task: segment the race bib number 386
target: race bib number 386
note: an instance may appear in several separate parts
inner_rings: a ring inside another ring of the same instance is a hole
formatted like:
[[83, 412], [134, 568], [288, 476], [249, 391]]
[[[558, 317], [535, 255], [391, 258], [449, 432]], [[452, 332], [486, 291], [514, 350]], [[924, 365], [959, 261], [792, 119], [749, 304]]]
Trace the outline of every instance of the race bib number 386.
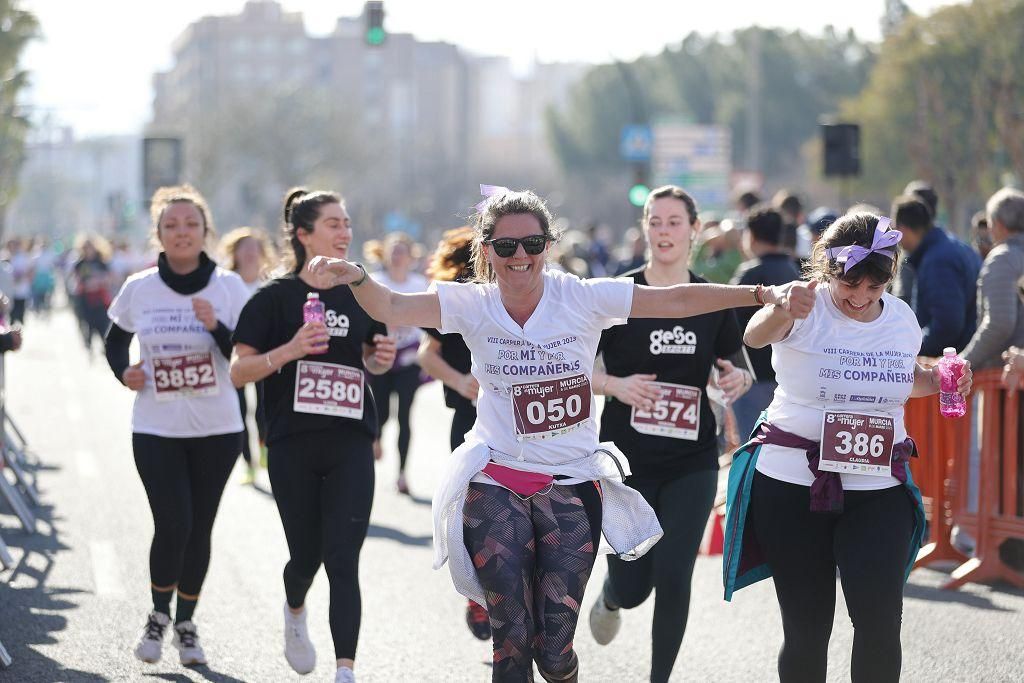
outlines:
[[511, 396], [516, 434], [519, 439], [546, 438], [566, 433], [577, 428], [590, 418], [591, 390], [589, 378], [584, 374], [564, 378], [512, 384]]
[[631, 426], [638, 432], [645, 434], [687, 440], [697, 440], [699, 432], [701, 389], [684, 385], [654, 382], [660, 391], [660, 395], [651, 411], [646, 411], [633, 407], [631, 414]]
[[362, 419], [364, 407], [364, 387], [362, 370], [338, 364], [302, 360], [297, 363], [293, 411], [299, 412], [357, 419]]
[[887, 477], [891, 475], [891, 459], [894, 442], [894, 420], [893, 416], [826, 410], [823, 417], [819, 470], [826, 471]]
[[218, 391], [217, 378], [211, 351], [156, 357], [152, 358], [155, 396], [158, 401], [167, 401], [175, 399], [217, 395]]

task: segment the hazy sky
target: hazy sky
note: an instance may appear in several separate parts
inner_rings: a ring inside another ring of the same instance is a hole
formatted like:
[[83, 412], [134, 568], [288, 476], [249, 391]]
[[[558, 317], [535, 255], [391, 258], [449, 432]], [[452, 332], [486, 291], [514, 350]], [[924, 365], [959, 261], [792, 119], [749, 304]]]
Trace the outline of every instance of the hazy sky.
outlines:
[[[853, 28], [861, 38], [877, 40], [885, 1], [835, 2], [816, 0], [783, 0], [771, 4], [762, 0], [628, 0], [617, 2], [587, 0], [385, 0], [387, 30], [411, 33], [424, 40], [443, 40], [479, 53], [510, 56], [519, 69], [526, 69], [532, 60], [601, 62], [659, 52], [666, 44], [676, 43], [689, 32], [724, 32], [753, 24], [803, 30], [817, 34], [827, 23], [842, 29]], [[49, 112], [57, 122], [73, 125], [78, 135], [137, 132], [150, 116], [152, 72], [171, 66], [171, 43], [191, 22], [206, 14], [238, 14], [245, 0], [22, 0], [22, 5], [36, 13], [44, 35], [27, 50], [23, 64], [33, 72], [33, 86], [27, 101], [40, 112]], [[280, 0], [286, 10], [303, 12], [308, 32], [317, 35], [330, 33], [337, 17], [359, 15], [363, 0]], [[904, 0], [915, 12], [926, 14], [951, 0]]]

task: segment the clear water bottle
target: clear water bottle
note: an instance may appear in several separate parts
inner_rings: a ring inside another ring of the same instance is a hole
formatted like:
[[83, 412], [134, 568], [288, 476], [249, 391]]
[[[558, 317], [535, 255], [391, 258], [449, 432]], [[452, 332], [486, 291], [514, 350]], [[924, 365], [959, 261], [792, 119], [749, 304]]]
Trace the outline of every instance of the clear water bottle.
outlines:
[[[324, 305], [317, 292], [311, 292], [307, 294], [307, 299], [303, 307], [303, 324], [313, 322], [324, 323], [326, 318]], [[323, 350], [316, 352], [320, 354], [327, 352], [327, 345], [324, 345]]]
[[966, 412], [966, 400], [957, 390], [957, 384], [964, 371], [964, 361], [957, 354], [954, 347], [946, 347], [943, 352], [943, 356], [939, 361], [938, 365], [940, 377], [940, 412], [943, 417], [950, 418], [956, 418], [963, 417]]

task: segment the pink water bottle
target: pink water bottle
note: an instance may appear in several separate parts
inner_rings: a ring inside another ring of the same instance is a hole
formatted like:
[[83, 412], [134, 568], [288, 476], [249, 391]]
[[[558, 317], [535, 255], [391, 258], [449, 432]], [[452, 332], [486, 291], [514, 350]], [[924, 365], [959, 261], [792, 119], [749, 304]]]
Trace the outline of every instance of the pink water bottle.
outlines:
[[943, 417], [950, 418], [956, 418], [963, 417], [966, 412], [966, 400], [957, 390], [957, 384], [964, 370], [964, 361], [958, 357], [954, 347], [946, 347], [943, 352], [943, 356], [939, 361], [938, 365], [940, 377], [940, 412]]
[[[325, 307], [317, 292], [311, 292], [307, 294], [307, 299], [303, 307], [303, 323], [315, 322], [324, 323], [326, 318], [325, 313]], [[320, 354], [327, 352], [327, 346], [325, 345], [322, 351], [316, 352]]]

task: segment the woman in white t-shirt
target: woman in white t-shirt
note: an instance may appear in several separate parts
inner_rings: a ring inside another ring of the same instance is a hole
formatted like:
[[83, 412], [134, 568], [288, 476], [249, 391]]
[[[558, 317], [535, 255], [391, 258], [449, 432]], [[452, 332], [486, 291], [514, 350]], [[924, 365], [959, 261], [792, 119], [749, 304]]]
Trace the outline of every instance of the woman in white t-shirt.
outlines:
[[[442, 333], [461, 333], [472, 353], [472, 373], [480, 385], [477, 421], [449, 462], [447, 476], [433, 499], [435, 569], [449, 561], [453, 580], [460, 593], [488, 607], [494, 647], [493, 681], [531, 681], [534, 660], [547, 681], [577, 681], [578, 662], [572, 643], [585, 586], [593, 566], [602, 533], [613, 550], [625, 559], [639, 557], [662, 535], [655, 513], [639, 493], [621, 482], [629, 473], [628, 461], [611, 443], [599, 445], [591, 377], [601, 331], [632, 317], [683, 317], [736, 306], [777, 302], [790, 309], [783, 289], [696, 284], [657, 288], [635, 285], [630, 279], [585, 279], [544, 269], [548, 246], [554, 239], [549, 211], [535, 194], [482, 186], [489, 199], [479, 204], [474, 247], [476, 283], [438, 283], [426, 294], [399, 294], [366, 277], [363, 267], [340, 259], [314, 259], [309, 266], [325, 286], [348, 282], [359, 304], [374, 318], [389, 324], [437, 328]], [[810, 308], [795, 301], [792, 314], [801, 318]]]
[[[387, 373], [372, 376], [371, 385], [377, 405], [380, 434], [391, 415], [390, 405], [392, 394], [397, 397], [397, 413], [399, 466], [396, 487], [399, 493], [410, 494], [405, 472], [412, 435], [410, 416], [415, 395], [421, 383], [417, 355], [422, 336], [421, 329], [407, 326], [398, 326], [388, 330], [395, 340], [397, 353], [395, 363]], [[412, 270], [419, 248], [409, 235], [399, 232], [388, 233], [383, 242], [371, 241], [364, 248], [364, 252], [383, 264], [383, 269], [371, 275], [376, 281], [394, 291], [402, 293], [416, 293], [426, 291], [429, 285], [426, 277]], [[374, 445], [375, 457], [379, 459], [381, 454], [380, 435]]]
[[[795, 320], [782, 307], [767, 307], [754, 314], [743, 340], [754, 348], [771, 344], [778, 383], [774, 398], [748, 443], [736, 453], [730, 474], [724, 571], [727, 600], [735, 590], [772, 575], [782, 615], [784, 642], [778, 662], [781, 681], [825, 681], [828, 643], [833, 623], [837, 567], [855, 633], [851, 669], [853, 681], [897, 681], [901, 666], [900, 636], [903, 588], [925, 534], [921, 497], [910, 472], [909, 460], [917, 451], [903, 424], [906, 399], [938, 392], [938, 373], [915, 362], [923, 335], [912, 309], [885, 290], [898, 270], [900, 232], [889, 228], [889, 220], [866, 212], [845, 215], [828, 228], [814, 248], [808, 267], [814, 298], [813, 310], [805, 320]], [[957, 388], [965, 395], [972, 385], [969, 365]]]
[[[164, 634], [170, 622], [170, 601], [177, 590], [173, 643], [184, 666], [207, 662], [192, 619], [209, 563], [212, 528], [223, 489], [239, 453], [242, 425], [237, 398], [229, 374], [231, 335], [249, 294], [238, 275], [217, 266], [203, 250], [214, 229], [203, 196], [187, 186], [160, 188], [153, 197], [151, 211], [157, 240], [162, 248], [157, 266], [128, 277], [107, 311], [111, 322], [106, 338], [106, 358], [116, 377], [136, 394], [132, 417], [132, 443], [136, 465], [153, 513], [154, 533], [149, 559], [153, 608], [134, 653], [140, 660], [151, 663], [160, 659]], [[129, 346], [133, 336], [138, 337], [142, 359], [129, 365]]]

